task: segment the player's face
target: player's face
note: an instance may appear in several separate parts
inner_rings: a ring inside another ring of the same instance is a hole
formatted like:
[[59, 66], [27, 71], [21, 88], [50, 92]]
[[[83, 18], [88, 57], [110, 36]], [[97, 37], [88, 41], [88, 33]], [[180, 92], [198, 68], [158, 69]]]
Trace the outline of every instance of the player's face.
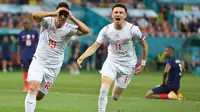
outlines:
[[169, 48], [165, 48], [165, 49], [164, 53], [166, 58], [168, 58], [174, 54], [174, 51], [173, 50]]
[[119, 25], [123, 23], [124, 21], [125, 23], [125, 17], [126, 19], [127, 15], [124, 8], [119, 7], [115, 7], [112, 12], [112, 16], [114, 23]]
[[66, 22], [68, 15], [66, 12], [61, 10], [58, 16], [59, 24], [62, 25]]
[[166, 58], [168, 58], [170, 54], [170, 50], [167, 48], [165, 48], [164, 53]]
[[30, 29], [30, 23], [24, 23], [24, 29], [26, 30]]

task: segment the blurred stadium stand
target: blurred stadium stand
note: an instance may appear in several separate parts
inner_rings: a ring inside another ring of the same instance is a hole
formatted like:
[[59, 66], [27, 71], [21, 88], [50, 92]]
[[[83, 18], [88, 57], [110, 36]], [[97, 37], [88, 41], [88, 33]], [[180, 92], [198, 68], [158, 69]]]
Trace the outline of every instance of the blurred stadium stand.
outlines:
[[[45, 10], [54, 11], [58, 2], [63, 1], [68, 2], [74, 15], [89, 26], [93, 32], [86, 36], [81, 36], [79, 40], [83, 45], [89, 43], [87, 41], [94, 42], [98, 33], [102, 27], [108, 24], [112, 21], [110, 14], [111, 14], [111, 8], [115, 2], [119, 2], [124, 3], [128, 8], [128, 14], [127, 21], [128, 21], [139, 26], [142, 31], [147, 37], [147, 41], [149, 45], [149, 65], [154, 66], [155, 64], [154, 59], [159, 52], [163, 50], [166, 46], [171, 45], [175, 47], [177, 56], [179, 55], [179, 51], [181, 48], [185, 40], [195, 34], [200, 33], [200, 1], [198, 0], [142, 0], [0, 0], [0, 5], [1, 9], [0, 14], [0, 38], [4, 35], [14, 35], [17, 39], [17, 35], [23, 27], [22, 22], [24, 18], [30, 18], [33, 28], [39, 30], [39, 25], [32, 20], [31, 13], [36, 11]], [[141, 55], [141, 50], [138, 44], [136, 46], [136, 51], [140, 57]]]

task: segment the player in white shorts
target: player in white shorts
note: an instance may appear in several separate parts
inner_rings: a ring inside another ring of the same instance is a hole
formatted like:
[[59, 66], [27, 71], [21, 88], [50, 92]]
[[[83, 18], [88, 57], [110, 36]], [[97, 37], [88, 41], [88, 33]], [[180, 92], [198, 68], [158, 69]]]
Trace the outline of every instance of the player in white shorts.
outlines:
[[[69, 8], [68, 4], [64, 2], [62, 2], [58, 4], [56, 12], [46, 12], [42, 11], [40, 12], [36, 12], [32, 14], [35, 21], [39, 23], [40, 23], [41, 27], [40, 35], [38, 45], [35, 53], [33, 59], [29, 68], [27, 81], [29, 82], [29, 86], [27, 95], [25, 99], [25, 112], [34, 112], [36, 105], [36, 99], [41, 100], [48, 92], [55, 80], [60, 71], [64, 57], [64, 51], [69, 39], [74, 35], [85, 35], [89, 33], [89, 28], [83, 23], [72, 15]], [[76, 25], [74, 25], [66, 23], [66, 19], [69, 19], [73, 21]]]
[[[115, 4], [112, 9], [112, 13], [113, 23], [110, 24], [106, 26], [102, 29], [101, 30], [97, 38], [95, 43], [91, 46], [81, 55], [77, 61], [80, 67], [83, 60], [88, 57], [92, 55], [99, 47], [103, 42], [106, 39], [108, 39], [110, 43], [108, 49], [108, 55], [106, 60], [104, 63], [102, 68], [100, 72], [102, 74], [101, 85], [100, 93], [98, 101], [98, 112], [106, 112], [106, 106], [108, 101], [107, 96], [111, 85], [114, 80], [115, 84], [113, 88], [112, 94], [113, 100], [117, 100], [121, 97], [120, 96], [124, 90], [130, 82], [133, 75], [134, 74], [139, 74], [143, 69], [145, 65], [148, 51], [148, 46], [145, 40], [145, 36], [141, 33], [139, 28], [138, 27], [138, 26], [133, 25], [125, 20], [127, 16], [127, 11], [126, 7], [122, 4]], [[142, 52], [143, 52], [141, 65], [135, 70], [135, 68], [137, 61], [137, 57], [135, 52], [135, 48], [134, 46], [136, 41], [137, 41], [141, 44], [142, 48]]]

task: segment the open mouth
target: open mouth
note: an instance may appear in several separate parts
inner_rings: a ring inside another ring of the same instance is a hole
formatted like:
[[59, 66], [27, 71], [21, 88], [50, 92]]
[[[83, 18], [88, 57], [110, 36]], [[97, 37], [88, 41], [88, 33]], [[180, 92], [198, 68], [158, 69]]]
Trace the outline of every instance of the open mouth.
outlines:
[[117, 23], [118, 22], [122, 19], [118, 17], [116, 19]]

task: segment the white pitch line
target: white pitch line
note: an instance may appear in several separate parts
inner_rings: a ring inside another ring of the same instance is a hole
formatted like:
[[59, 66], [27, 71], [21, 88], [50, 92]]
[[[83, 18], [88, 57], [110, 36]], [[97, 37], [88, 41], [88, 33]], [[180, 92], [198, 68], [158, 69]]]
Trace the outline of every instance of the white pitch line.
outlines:
[[[98, 97], [98, 95], [92, 94], [82, 94], [74, 93], [70, 93], [64, 92], [66, 93], [55, 92], [51, 92], [50, 90], [50, 94], [56, 94], [54, 95], [64, 94], [70, 96], [79, 96], [88, 97], [93, 96], [94, 97]], [[188, 100], [184, 100], [182, 101], [174, 101], [176, 102], [187, 103], [191, 103], [200, 104], [200, 101], [194, 101]], [[0, 89], [0, 94], [1, 92], [1, 91], [8, 92], [18, 93], [22, 93], [22, 91], [18, 90], [20, 91], [16, 90], [12, 90], [4, 89]], [[132, 99], [139, 100], [143, 100], [146, 98], [136, 97], [124, 97], [124, 96], [119, 99]], [[172, 101], [170, 100], [162, 100], [165, 101]], [[110, 95], [109, 97], [111, 97]]]

